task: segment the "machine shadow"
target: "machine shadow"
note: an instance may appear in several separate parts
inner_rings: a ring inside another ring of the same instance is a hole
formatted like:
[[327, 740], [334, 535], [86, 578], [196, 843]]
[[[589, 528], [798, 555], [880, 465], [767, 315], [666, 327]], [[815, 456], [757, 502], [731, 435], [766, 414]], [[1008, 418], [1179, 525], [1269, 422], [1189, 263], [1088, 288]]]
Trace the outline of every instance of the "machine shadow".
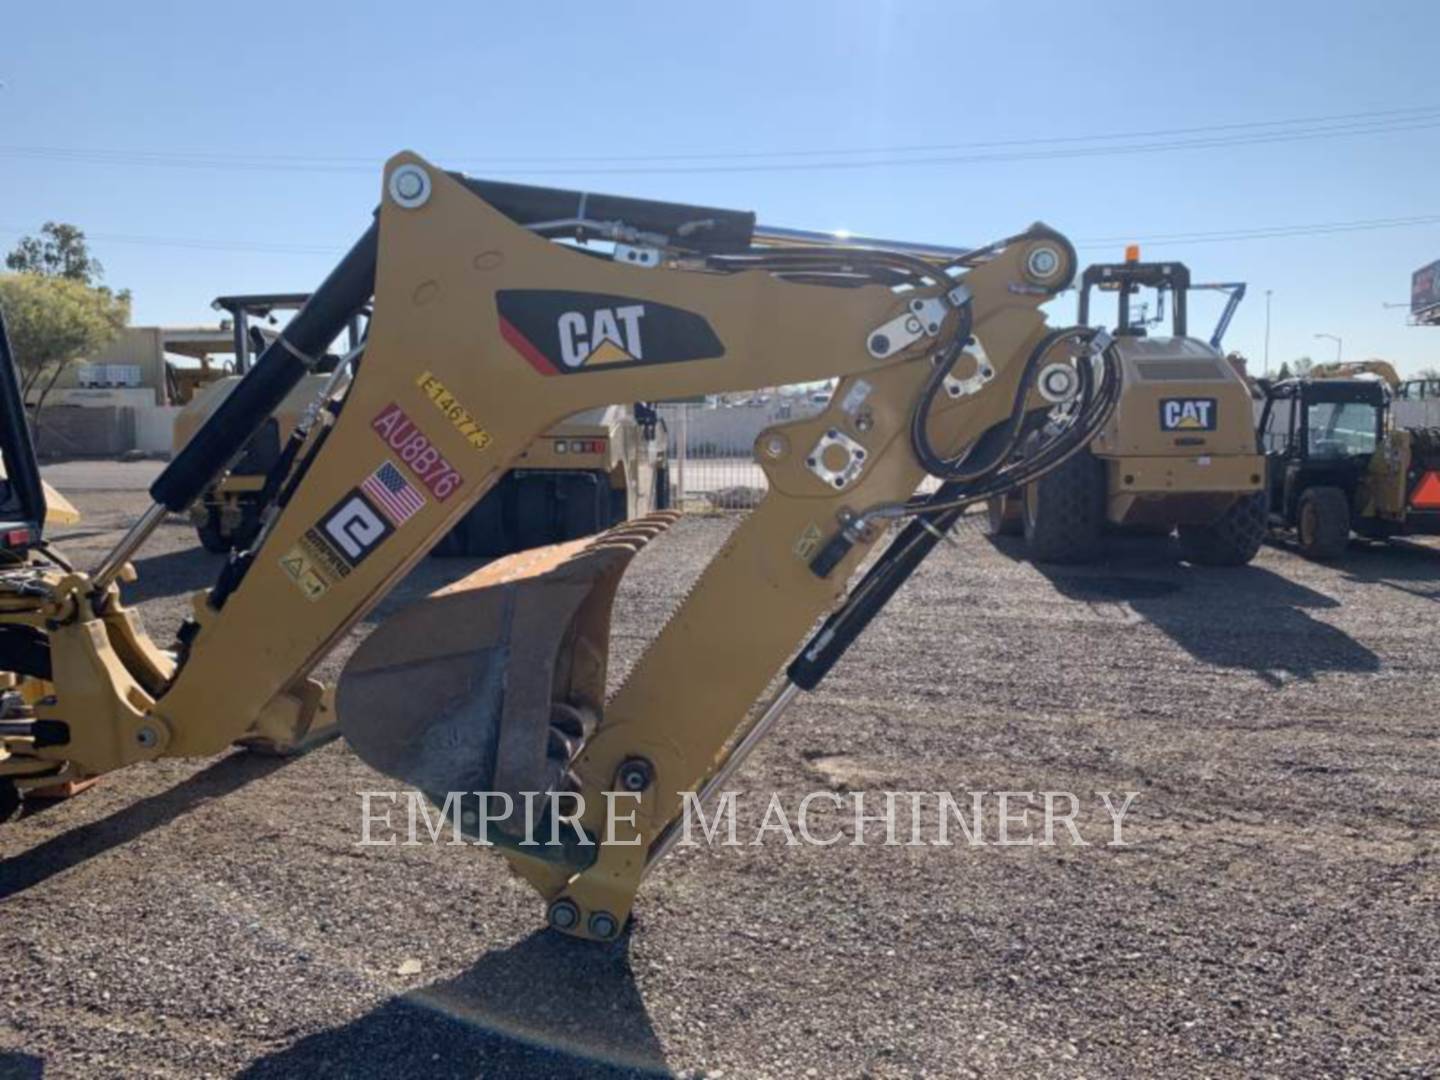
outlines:
[[[1275, 687], [1288, 677], [1309, 680], [1324, 672], [1374, 673], [1381, 667], [1378, 655], [1342, 630], [1312, 616], [1309, 611], [1338, 608], [1341, 602], [1259, 566], [1201, 568], [1181, 561], [1175, 542], [1157, 538], [1115, 537], [1101, 562], [1085, 566], [1033, 565], [1063, 596], [1080, 602], [1122, 604], [1162, 632], [1199, 662], [1220, 668], [1247, 672]], [[1026, 559], [1023, 541], [1004, 537], [991, 540], [998, 551], [1015, 560]]]
[[135, 560], [133, 564], [139, 580], [121, 586], [125, 603], [132, 606], [149, 600], [191, 592], [213, 586], [225, 562], [225, 556], [208, 552], [197, 546], [192, 548], [168, 552]]
[[44, 1073], [44, 1062], [42, 1058], [22, 1052], [6, 1051], [0, 1053], [0, 1080], [42, 1080]]
[[1348, 581], [1369, 586], [1380, 586], [1419, 599], [1440, 603], [1440, 552], [1427, 548], [1398, 546], [1393, 544], [1352, 544], [1346, 554], [1342, 569]]
[[594, 945], [542, 929], [507, 949], [492, 951], [462, 975], [388, 1000], [371, 1012], [348, 1023], [314, 1035], [256, 1061], [240, 1076], [253, 1080], [298, 1076], [377, 1077], [432, 1075], [491, 1077], [606, 1078], [671, 1076], [634, 979], [628, 955], [628, 934], [610, 946]]
[[229, 795], [252, 782], [268, 775], [298, 758], [282, 758], [235, 751], [168, 790], [127, 805], [104, 818], [53, 837], [24, 852], [3, 861], [0, 877], [0, 900], [8, 898], [174, 820], [200, 803]]

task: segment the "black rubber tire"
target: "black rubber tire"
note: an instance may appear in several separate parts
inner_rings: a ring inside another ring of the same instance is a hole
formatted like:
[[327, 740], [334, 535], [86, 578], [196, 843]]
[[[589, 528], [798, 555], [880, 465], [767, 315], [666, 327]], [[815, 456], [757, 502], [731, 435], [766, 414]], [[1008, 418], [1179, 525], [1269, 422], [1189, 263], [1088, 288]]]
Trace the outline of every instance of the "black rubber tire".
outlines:
[[1013, 510], [1007, 511], [1007, 503], [1018, 502], [1019, 497], [1015, 495], [994, 496], [987, 500], [986, 511], [985, 532], [989, 537], [1018, 536], [1024, 532], [1023, 512], [1018, 513]]
[[609, 494], [609, 520], [608, 527], [613, 527], [628, 520], [628, 492], [624, 489], [615, 489], [611, 488]]
[[1332, 560], [1344, 555], [1349, 543], [1351, 527], [1349, 503], [1345, 493], [1337, 487], [1320, 486], [1308, 489], [1301, 495], [1296, 512], [1297, 535], [1301, 552], [1309, 558], [1320, 560]]
[[216, 554], [228, 554], [231, 549], [231, 541], [223, 535], [220, 527], [218, 510], [212, 507], [209, 511], [206, 523], [197, 527], [196, 532], [202, 547], [208, 552]]
[[23, 800], [18, 788], [14, 781], [5, 777], [0, 777], [0, 824], [10, 821], [19, 816]]
[[1260, 491], [1236, 500], [1217, 521], [1204, 525], [1180, 524], [1178, 531], [1181, 554], [1185, 561], [1203, 566], [1240, 566], [1248, 564], [1258, 552], [1266, 535], [1269, 509], [1268, 492]]
[[659, 467], [655, 470], [654, 479], [653, 496], [654, 510], [665, 510], [671, 507], [671, 492], [668, 465]]
[[245, 551], [249, 549], [260, 532], [261, 524], [261, 508], [257, 500], [243, 500], [241, 504], [242, 518], [240, 526], [229, 535], [229, 545], [237, 551]]
[[1072, 455], [1062, 464], [1028, 486], [1025, 492], [1022, 511], [1023, 529], [1030, 557], [1038, 562], [1073, 564], [1094, 561], [1101, 553], [1104, 523], [1105, 489], [1105, 465], [1087, 450], [1082, 449]]

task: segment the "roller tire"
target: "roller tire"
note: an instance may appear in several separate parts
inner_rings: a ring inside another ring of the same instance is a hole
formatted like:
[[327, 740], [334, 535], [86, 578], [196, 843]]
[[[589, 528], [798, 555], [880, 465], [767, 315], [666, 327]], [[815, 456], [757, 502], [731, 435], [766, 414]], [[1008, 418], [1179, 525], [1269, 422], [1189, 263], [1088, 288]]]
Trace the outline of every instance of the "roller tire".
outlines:
[[1260, 491], [1236, 500], [1217, 521], [1204, 525], [1181, 524], [1178, 531], [1182, 557], [1192, 564], [1208, 566], [1242, 566], [1252, 561], [1263, 543], [1267, 530], [1269, 507], [1268, 492]]
[[1026, 488], [1023, 504], [1023, 530], [1030, 557], [1039, 563], [1075, 564], [1095, 561], [1101, 555], [1105, 517], [1105, 465], [1083, 448]]

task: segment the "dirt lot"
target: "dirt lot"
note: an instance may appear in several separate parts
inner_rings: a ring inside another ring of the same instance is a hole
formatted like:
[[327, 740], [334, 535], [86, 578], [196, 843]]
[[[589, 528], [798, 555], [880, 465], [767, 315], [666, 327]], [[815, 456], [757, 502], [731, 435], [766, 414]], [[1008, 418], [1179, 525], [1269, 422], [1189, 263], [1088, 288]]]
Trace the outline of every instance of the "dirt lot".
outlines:
[[[453, 847], [359, 848], [359, 789], [390, 786], [336, 742], [291, 763], [239, 755], [130, 768], [82, 796], [0, 829], [0, 1077], [131, 1075], [604, 1076], [656, 1071], [737, 1078], [806, 1076], [1431, 1075], [1440, 1071], [1440, 689], [1440, 556], [1407, 550], [1356, 549], [1342, 567], [1315, 566], [1271, 547], [1247, 570], [1192, 570], [1157, 542], [1127, 542], [1123, 562], [1064, 573], [1043, 573], [971, 532], [935, 555], [823, 688], [802, 700], [742, 774], [739, 788], [762, 801], [777, 790], [791, 807], [810, 789], [1071, 791], [1083, 797], [1086, 847], [755, 846], [683, 849], [646, 883], [628, 939], [602, 948], [541, 932], [539, 905], [492, 854]], [[617, 607], [616, 647], [622, 672], [734, 519], [688, 518], [634, 564]], [[154, 635], [168, 641], [190, 590], [210, 583], [218, 567], [178, 520], [166, 525], [140, 561], [135, 596]], [[63, 547], [91, 561], [144, 504], [143, 494], [114, 489], [73, 493], [86, 518]], [[1139, 791], [1118, 848], [1091, 798], [1104, 791]], [[387, 607], [471, 569], [466, 563], [428, 561]]]

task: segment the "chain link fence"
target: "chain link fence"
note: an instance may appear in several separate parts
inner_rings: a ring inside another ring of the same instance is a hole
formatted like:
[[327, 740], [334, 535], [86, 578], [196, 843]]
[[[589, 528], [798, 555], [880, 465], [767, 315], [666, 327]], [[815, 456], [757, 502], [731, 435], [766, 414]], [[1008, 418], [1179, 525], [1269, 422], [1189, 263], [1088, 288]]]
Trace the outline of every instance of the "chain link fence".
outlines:
[[[686, 509], [749, 509], [758, 503], [768, 489], [766, 475], [754, 457], [754, 444], [760, 432], [774, 425], [813, 416], [824, 410], [828, 402], [828, 392], [781, 395], [737, 404], [672, 403], [658, 407], [668, 442], [673, 505]], [[921, 486], [922, 491], [932, 490], [937, 484], [929, 477]]]

